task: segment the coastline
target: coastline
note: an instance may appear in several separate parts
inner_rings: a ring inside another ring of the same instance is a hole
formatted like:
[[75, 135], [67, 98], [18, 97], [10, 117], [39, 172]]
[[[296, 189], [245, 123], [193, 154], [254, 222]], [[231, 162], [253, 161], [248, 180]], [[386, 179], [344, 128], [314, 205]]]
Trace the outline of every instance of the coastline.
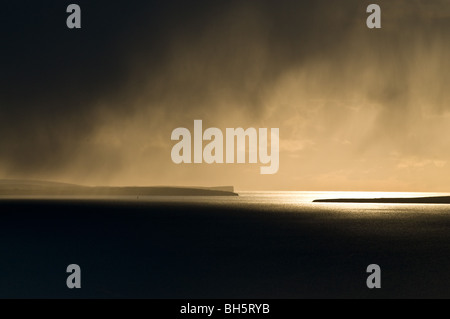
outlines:
[[208, 187], [187, 187], [165, 186], [126, 186], [122, 187], [116, 186], [111, 187], [107, 186], [85, 186], [70, 184], [50, 182], [32, 181], [0, 180], [0, 196], [240, 196], [234, 190], [234, 186]]

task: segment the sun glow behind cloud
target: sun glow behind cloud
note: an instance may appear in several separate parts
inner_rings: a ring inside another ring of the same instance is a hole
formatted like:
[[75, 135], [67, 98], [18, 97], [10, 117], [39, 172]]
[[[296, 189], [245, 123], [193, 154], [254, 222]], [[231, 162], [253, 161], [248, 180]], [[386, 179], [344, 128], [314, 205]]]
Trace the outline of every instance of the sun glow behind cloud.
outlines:
[[[73, 80], [75, 72], [69, 68], [70, 81], [60, 81], [64, 86], [37, 80], [29, 90], [24, 80], [7, 90], [16, 93], [0, 97], [3, 107], [0, 111], [0, 172], [4, 177], [49, 179], [87, 184], [132, 185], [235, 185], [237, 189], [284, 190], [325, 190], [444, 191], [450, 187], [444, 178], [450, 156], [450, 96], [447, 88], [450, 80], [450, 5], [447, 1], [381, 1], [383, 25], [382, 30], [368, 30], [365, 25], [367, 3], [360, 1], [333, 2], [329, 1], [304, 2], [232, 1], [216, 9], [209, 5], [191, 11], [162, 11], [162, 20], [148, 18], [154, 8], [121, 21], [111, 35], [112, 42], [103, 45], [115, 68], [99, 68], [105, 75], [99, 76], [79, 62], [86, 74]], [[170, 160], [171, 131], [178, 127], [192, 127], [194, 119], [202, 119], [205, 127], [255, 127], [280, 128], [280, 170], [275, 176], [260, 176], [257, 165], [241, 164], [205, 165], [176, 165]], [[87, 66], [95, 64], [95, 58], [87, 57]], [[55, 48], [49, 48], [42, 56], [54, 54]], [[18, 97], [23, 89], [30, 100]], [[84, 47], [89, 44], [73, 42], [75, 47]], [[92, 53], [99, 49], [92, 45]]]

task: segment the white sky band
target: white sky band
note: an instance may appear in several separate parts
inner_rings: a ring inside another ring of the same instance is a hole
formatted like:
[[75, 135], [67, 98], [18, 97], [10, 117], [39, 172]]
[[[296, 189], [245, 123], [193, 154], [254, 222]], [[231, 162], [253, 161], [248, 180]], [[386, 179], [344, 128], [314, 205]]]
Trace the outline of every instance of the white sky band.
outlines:
[[[225, 141], [225, 163], [246, 163], [247, 155], [248, 150], [248, 163], [253, 164], [260, 163], [269, 165], [260, 167], [260, 174], [274, 174], [278, 172], [279, 166], [279, 128], [270, 128], [270, 155], [269, 153], [268, 128], [262, 128], [256, 129], [252, 127], [246, 129], [240, 128], [226, 128]], [[202, 120], [194, 120], [194, 131], [193, 142], [194, 156], [193, 163], [203, 163], [211, 164], [216, 163], [220, 164], [224, 163], [224, 136], [222, 132], [219, 128], [208, 128], [203, 132]], [[171, 136], [171, 140], [179, 142], [174, 145], [171, 152], [172, 161], [177, 164], [185, 163], [187, 164], [192, 163], [192, 138], [189, 129], [180, 127], [173, 130]], [[210, 141], [204, 148], [203, 141]]]

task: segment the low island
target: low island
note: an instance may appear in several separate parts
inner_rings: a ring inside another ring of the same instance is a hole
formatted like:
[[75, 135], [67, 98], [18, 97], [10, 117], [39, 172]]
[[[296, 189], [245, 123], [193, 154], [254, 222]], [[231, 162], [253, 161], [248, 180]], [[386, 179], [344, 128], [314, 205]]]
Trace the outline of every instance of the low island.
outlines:
[[403, 198], [348, 198], [326, 199], [317, 199], [312, 202], [333, 203], [387, 203], [410, 204], [450, 204], [450, 196], [434, 196], [432, 197], [425, 197]]

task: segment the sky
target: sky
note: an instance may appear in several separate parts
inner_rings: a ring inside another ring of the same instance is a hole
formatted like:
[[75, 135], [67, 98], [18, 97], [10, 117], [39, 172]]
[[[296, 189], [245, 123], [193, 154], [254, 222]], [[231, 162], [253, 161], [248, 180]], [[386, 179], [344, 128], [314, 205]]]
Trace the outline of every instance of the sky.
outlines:
[[[233, 185], [239, 190], [431, 191], [450, 192], [450, 60], [450, 0], [304, 1], [300, 0], [136, 1], [69, 1], [4, 1], [0, 7], [0, 178], [49, 180], [90, 185], [153, 185], [204, 186]], [[202, 119], [204, 128], [279, 128], [280, 163], [277, 174], [261, 175], [258, 164], [174, 164], [171, 158], [171, 132], [180, 126], [192, 130], [195, 119]], [[68, 29], [66, 7], [73, 2], [81, 7], [81, 29]], [[366, 7], [374, 2], [381, 7], [381, 29], [368, 29]]]

